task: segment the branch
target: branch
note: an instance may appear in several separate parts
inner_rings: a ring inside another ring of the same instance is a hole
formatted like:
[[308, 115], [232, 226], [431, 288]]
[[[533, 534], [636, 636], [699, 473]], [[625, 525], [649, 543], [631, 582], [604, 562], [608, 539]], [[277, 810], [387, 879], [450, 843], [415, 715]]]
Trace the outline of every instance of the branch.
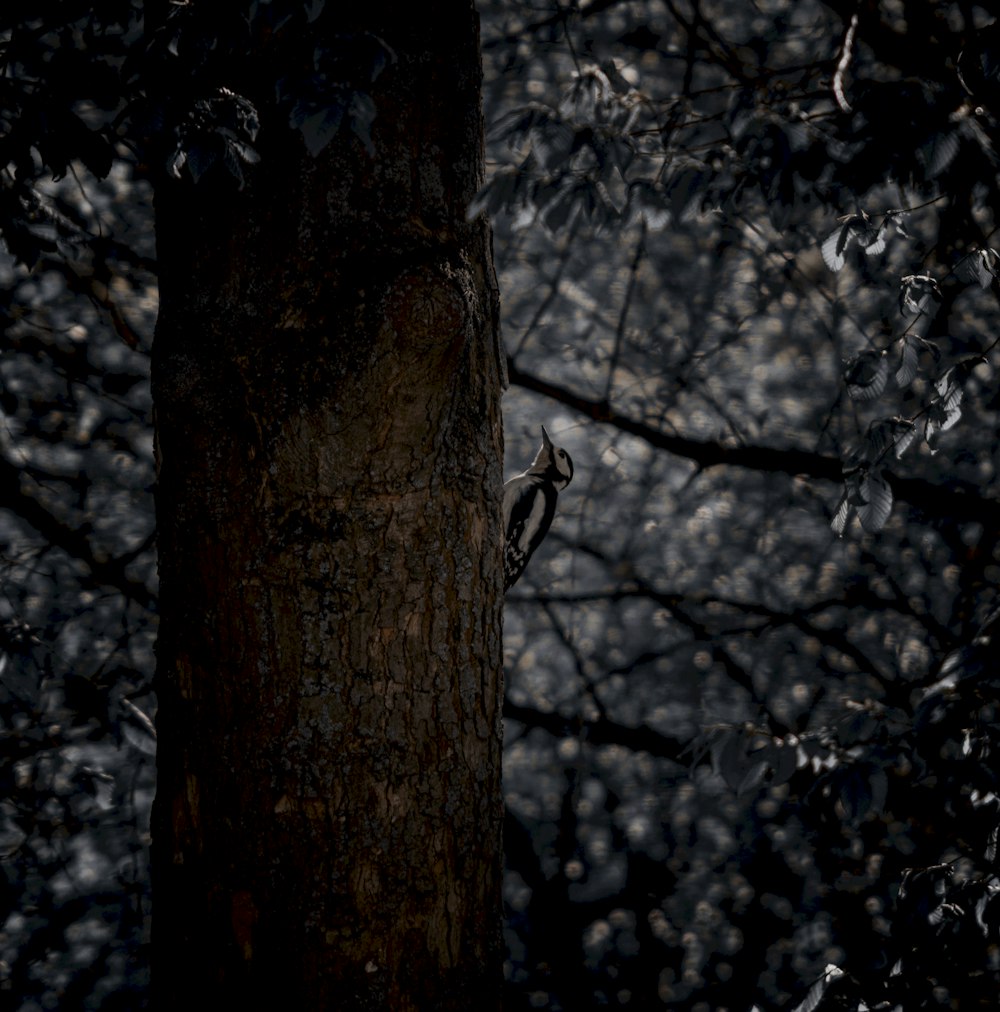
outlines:
[[544, 713], [532, 707], [515, 704], [509, 698], [504, 701], [503, 716], [507, 719], [516, 720], [531, 728], [540, 728], [557, 738], [581, 736], [589, 745], [619, 745], [634, 751], [644, 751], [655, 757], [666, 758], [684, 766], [693, 766], [695, 757], [691, 751], [692, 741], [685, 741], [664, 735], [645, 725], [634, 727], [605, 718], [594, 721], [586, 721], [579, 718], [562, 716], [557, 712]]
[[[840, 483], [844, 480], [840, 458], [802, 449], [782, 449], [759, 445], [726, 446], [714, 441], [698, 440], [670, 433], [616, 411], [608, 401], [585, 398], [564, 387], [543, 380], [522, 370], [509, 358], [508, 365], [510, 383], [549, 397], [595, 420], [646, 441], [651, 446], [691, 460], [701, 467], [730, 466], [768, 473], [778, 473]], [[1000, 526], [1000, 500], [983, 496], [980, 489], [971, 483], [952, 480], [939, 484], [923, 479], [898, 477], [887, 471], [885, 475], [890, 482], [894, 497], [930, 517], [962, 522], [975, 521], [987, 526]]]
[[564, 23], [568, 14], [572, 13], [583, 20], [598, 15], [604, 11], [620, 4], [624, 5], [627, 0], [591, 0], [591, 2], [575, 11], [564, 9], [557, 4], [555, 12], [539, 20], [520, 26], [517, 31], [483, 42], [483, 50], [489, 50], [500, 44], [520, 43], [528, 36], [539, 34], [543, 31]]
[[878, 4], [862, 5], [856, 0], [821, 0], [822, 5], [836, 14], [844, 25], [860, 13], [863, 17], [863, 38], [866, 45], [879, 61], [899, 71], [901, 75], [922, 79], [926, 78], [928, 67], [945, 67], [950, 54], [935, 29], [936, 21], [932, 5], [922, 4], [908, 4], [906, 31], [900, 31], [881, 17]]
[[833, 79], [832, 86], [835, 97], [839, 106], [843, 112], [850, 113], [852, 108], [844, 92], [843, 81], [844, 75], [850, 63], [854, 38], [858, 23], [858, 15], [856, 12], [851, 18], [842, 46], [840, 57], [837, 64]]

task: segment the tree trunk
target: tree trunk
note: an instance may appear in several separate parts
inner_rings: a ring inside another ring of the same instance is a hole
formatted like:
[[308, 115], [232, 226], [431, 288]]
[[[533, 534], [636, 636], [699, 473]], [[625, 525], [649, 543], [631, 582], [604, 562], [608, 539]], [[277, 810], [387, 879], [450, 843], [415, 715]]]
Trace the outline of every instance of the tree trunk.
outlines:
[[396, 56], [373, 87], [372, 154], [358, 132], [344, 127], [314, 159], [284, 112], [268, 113], [275, 83], [266, 58], [244, 88], [261, 110], [260, 158], [241, 191], [224, 172], [208, 173], [197, 183], [163, 182], [156, 195], [162, 298], [153, 361], [159, 464], [160, 635], [158, 648], [159, 780], [153, 820], [155, 1004], [173, 1011], [193, 1006], [317, 1009], [497, 1009], [501, 982], [501, 630], [500, 501], [502, 444], [496, 298], [488, 226], [464, 218], [483, 173], [478, 24], [471, 1], [397, 2], [356, 5], [357, 13], [319, 18], [305, 49], [330, 42], [329, 33], [371, 33], [389, 45]]

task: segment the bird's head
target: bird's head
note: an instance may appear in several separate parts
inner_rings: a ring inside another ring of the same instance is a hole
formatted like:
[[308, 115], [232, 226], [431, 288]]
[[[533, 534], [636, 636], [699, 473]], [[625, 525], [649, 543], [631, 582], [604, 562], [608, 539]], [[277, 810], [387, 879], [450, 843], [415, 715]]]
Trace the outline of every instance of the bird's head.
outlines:
[[528, 472], [546, 477], [561, 489], [566, 487], [572, 479], [574, 471], [572, 461], [569, 454], [562, 448], [555, 446], [544, 427], [541, 428], [543, 442], [535, 457]]

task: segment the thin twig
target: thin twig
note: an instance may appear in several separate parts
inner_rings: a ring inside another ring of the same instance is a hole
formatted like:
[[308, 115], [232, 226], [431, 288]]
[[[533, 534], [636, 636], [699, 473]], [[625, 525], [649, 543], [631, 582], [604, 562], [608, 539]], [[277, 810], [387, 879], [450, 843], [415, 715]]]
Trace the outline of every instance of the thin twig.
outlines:
[[845, 95], [843, 84], [843, 77], [849, 65], [853, 46], [854, 37], [858, 23], [858, 15], [856, 11], [852, 16], [843, 43], [833, 79], [833, 92], [838, 105], [844, 113], [850, 113], [852, 108]]

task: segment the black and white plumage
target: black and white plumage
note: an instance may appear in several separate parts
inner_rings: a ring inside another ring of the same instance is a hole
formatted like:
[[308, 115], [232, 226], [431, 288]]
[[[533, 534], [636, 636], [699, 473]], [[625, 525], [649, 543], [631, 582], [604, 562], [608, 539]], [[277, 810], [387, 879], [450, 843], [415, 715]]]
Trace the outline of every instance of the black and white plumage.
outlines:
[[573, 466], [569, 453], [553, 444], [544, 427], [542, 427], [543, 442], [530, 466], [523, 472], [507, 481], [504, 486], [503, 508], [505, 535], [504, 564], [505, 591], [509, 590], [520, 577], [532, 555], [547, 534], [555, 514], [558, 492], [569, 484], [573, 476]]

